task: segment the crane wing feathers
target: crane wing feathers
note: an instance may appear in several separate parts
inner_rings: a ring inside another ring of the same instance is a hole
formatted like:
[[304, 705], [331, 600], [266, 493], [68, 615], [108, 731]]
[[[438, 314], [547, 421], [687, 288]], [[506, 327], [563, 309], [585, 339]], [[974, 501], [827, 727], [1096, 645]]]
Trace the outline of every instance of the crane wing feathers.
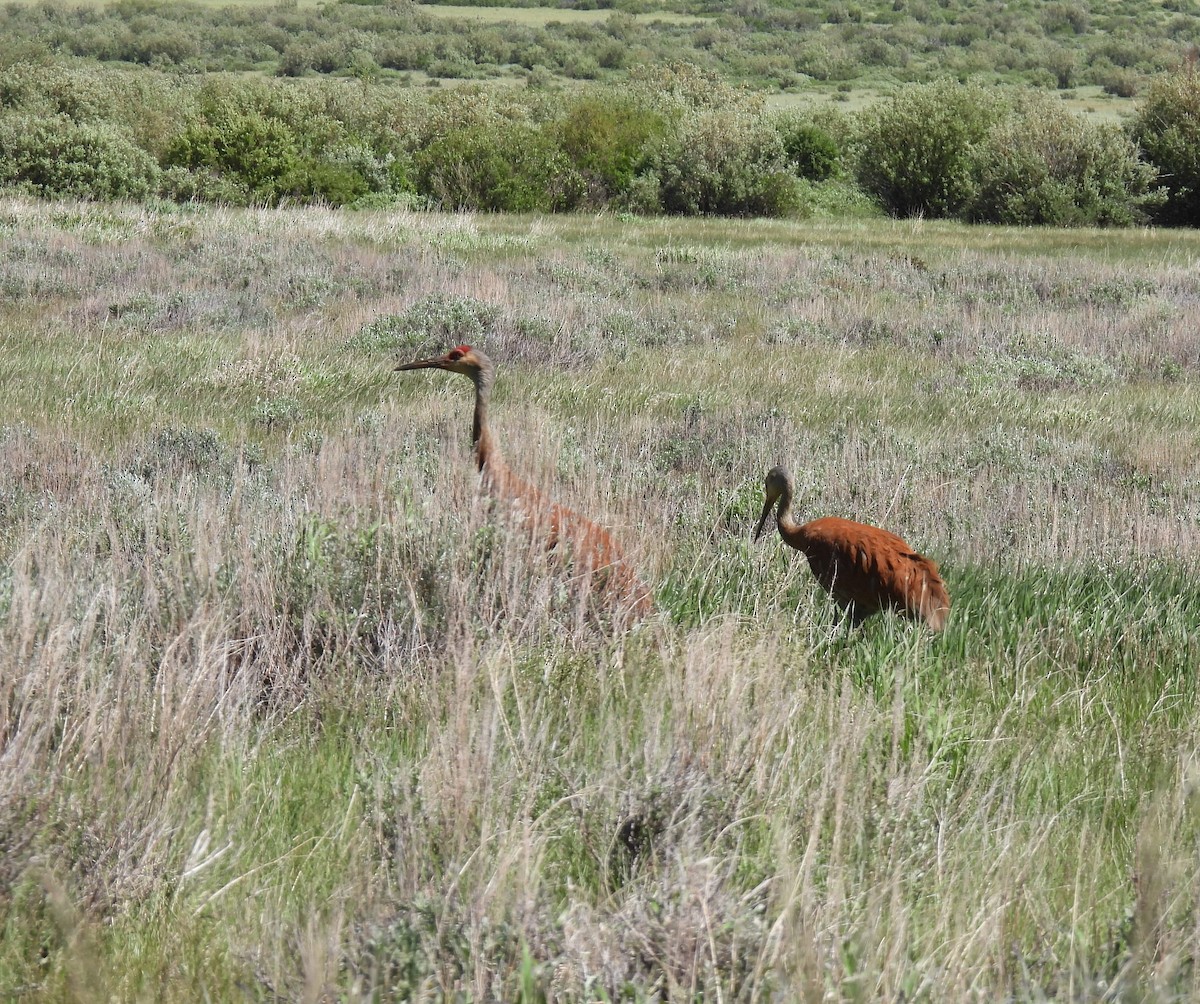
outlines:
[[856, 612], [865, 615], [886, 608], [924, 619], [935, 630], [944, 625], [950, 601], [936, 563], [915, 551], [899, 536], [886, 530], [838, 517], [826, 517], [803, 525], [785, 538], [789, 544], [804, 552], [818, 581], [842, 606], [852, 606]]
[[576, 565], [588, 580], [595, 576], [595, 587], [639, 616], [646, 616], [653, 611], [652, 593], [629, 564], [617, 542], [607, 530], [571, 508], [550, 500], [541, 490], [515, 474], [506, 466], [493, 460], [484, 470], [484, 488], [493, 495], [505, 500], [512, 518], [549, 552], [553, 552]]

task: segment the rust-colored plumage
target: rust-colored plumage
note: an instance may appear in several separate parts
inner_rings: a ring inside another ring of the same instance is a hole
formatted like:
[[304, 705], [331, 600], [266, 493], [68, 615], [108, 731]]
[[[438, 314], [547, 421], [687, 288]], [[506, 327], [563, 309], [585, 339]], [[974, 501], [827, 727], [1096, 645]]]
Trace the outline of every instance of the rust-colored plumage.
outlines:
[[493, 364], [483, 352], [468, 345], [461, 345], [438, 357], [411, 362], [395, 367], [399, 371], [434, 368], [462, 374], [471, 379], [475, 387], [475, 402], [472, 433], [476, 461], [485, 490], [508, 503], [531, 533], [550, 549], [568, 545], [574, 563], [621, 609], [639, 618], [654, 610], [651, 593], [627, 562], [620, 548], [609, 532], [575, 511], [550, 499], [537, 488], [515, 474], [505, 462], [492, 436], [486, 415], [496, 373]]
[[951, 602], [936, 563], [915, 551], [898, 535], [876, 527], [838, 517], [825, 517], [800, 525], [790, 515], [794, 487], [785, 469], [775, 466], [765, 477], [766, 500], [754, 537], [760, 538], [772, 509], [776, 507], [776, 523], [781, 537], [788, 545], [804, 553], [819, 583], [847, 613], [855, 625], [880, 610], [890, 610], [925, 622], [934, 631], [943, 629]]

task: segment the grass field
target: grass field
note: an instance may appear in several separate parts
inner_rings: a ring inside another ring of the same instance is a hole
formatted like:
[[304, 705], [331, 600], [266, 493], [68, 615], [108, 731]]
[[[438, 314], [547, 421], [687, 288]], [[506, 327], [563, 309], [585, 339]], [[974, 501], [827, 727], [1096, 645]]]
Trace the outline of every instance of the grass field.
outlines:
[[[860, 111], [894, 92], [895, 88], [862, 86], [842, 90], [834, 85], [810, 85], [801, 90], [768, 94], [765, 99], [768, 107], [801, 111], [832, 107], [844, 112]], [[1065, 105], [1073, 111], [1090, 119], [1109, 122], [1121, 122], [1136, 114], [1137, 101], [1108, 94], [1098, 87], [1080, 87], [1059, 93]]]
[[[1192, 232], [1017, 231], [892, 221], [785, 223], [121, 207], [0, 200], [0, 847], [0, 992], [19, 1000], [957, 1000], [1186, 1001], [1200, 993], [1197, 663], [1200, 659], [1200, 454], [1199, 237]], [[482, 345], [500, 365], [493, 419], [513, 465], [613, 530], [655, 591], [659, 613], [631, 630], [617, 626], [561, 562], [528, 551], [479, 501], [470, 456], [470, 385], [454, 374], [391, 372], [394, 364], [464, 341]], [[765, 470], [778, 462], [798, 475], [801, 514], [838, 514], [886, 525], [941, 563], [954, 605], [943, 635], [884, 616], [847, 635], [800, 558], [772, 538], [751, 544]]]

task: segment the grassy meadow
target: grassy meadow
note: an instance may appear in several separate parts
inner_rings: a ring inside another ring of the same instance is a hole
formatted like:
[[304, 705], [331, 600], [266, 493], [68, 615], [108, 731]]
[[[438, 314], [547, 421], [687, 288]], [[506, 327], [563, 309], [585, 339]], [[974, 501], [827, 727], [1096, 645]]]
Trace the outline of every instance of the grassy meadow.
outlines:
[[[834, 109], [849, 113], [859, 112], [884, 99], [890, 92], [886, 88], [828, 86], [812, 86], [800, 91], [772, 93], [765, 95], [766, 107], [797, 112], [808, 112]], [[1133, 118], [1137, 109], [1137, 100], [1106, 93], [1099, 87], [1081, 87], [1059, 92], [1065, 107], [1087, 119], [1104, 122], [1123, 123]]]
[[[369, 1000], [640, 1001], [1188, 1001], [1200, 995], [1200, 723], [1195, 675], [1200, 653], [1200, 236], [1190, 231], [1035, 231], [882, 220], [777, 222], [55, 204], [0, 200], [0, 940], [0, 996], [23, 1001]], [[654, 590], [659, 613], [631, 629], [616, 623], [562, 563], [529, 551], [480, 500], [470, 458], [470, 384], [452, 373], [392, 373], [394, 365], [462, 342], [483, 346], [500, 368], [492, 419], [512, 465], [613, 530]], [[884, 616], [847, 635], [800, 557], [772, 537], [752, 544], [765, 470], [779, 462], [797, 475], [799, 515], [837, 514], [885, 525], [940, 562], [954, 605], [944, 634]]]

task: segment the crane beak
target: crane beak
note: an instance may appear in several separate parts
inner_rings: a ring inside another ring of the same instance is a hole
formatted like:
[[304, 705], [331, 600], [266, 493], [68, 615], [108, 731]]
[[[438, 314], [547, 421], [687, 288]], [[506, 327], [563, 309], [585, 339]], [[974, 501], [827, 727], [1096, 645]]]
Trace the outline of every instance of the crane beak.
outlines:
[[771, 512], [775, 499], [768, 496], [763, 508], [761, 516], [754, 533], [754, 540], [756, 541], [761, 538]]
[[444, 368], [444, 357], [436, 357], [428, 359], [415, 361], [397, 366], [394, 371], [405, 371], [429, 368]]

